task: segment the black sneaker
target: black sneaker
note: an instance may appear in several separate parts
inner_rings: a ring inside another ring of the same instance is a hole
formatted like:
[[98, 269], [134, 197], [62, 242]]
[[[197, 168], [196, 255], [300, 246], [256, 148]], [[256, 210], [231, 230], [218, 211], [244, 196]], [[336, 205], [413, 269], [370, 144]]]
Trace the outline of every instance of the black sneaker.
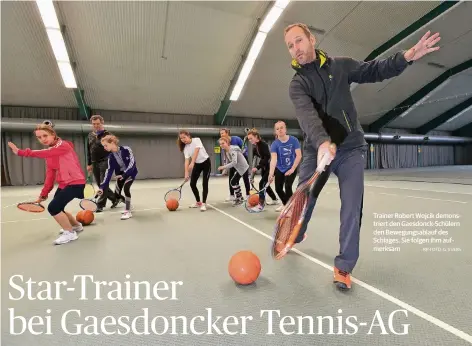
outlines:
[[116, 208], [116, 207], [120, 202], [123, 203], [125, 202], [125, 199], [123, 198], [118, 198], [112, 203], [111, 207], [112, 209], [115, 208]]
[[94, 212], [98, 213], [103, 212], [103, 208], [102, 207], [98, 207], [96, 211]]

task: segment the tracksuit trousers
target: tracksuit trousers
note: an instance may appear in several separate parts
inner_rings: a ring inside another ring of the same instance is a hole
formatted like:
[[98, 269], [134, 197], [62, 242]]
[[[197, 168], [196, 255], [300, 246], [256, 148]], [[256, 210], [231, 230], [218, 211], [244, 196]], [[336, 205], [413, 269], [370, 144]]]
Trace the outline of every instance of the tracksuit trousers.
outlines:
[[[351, 273], [355, 266], [359, 257], [359, 245], [362, 216], [364, 188], [364, 174], [366, 147], [360, 147], [353, 149], [338, 149], [335, 158], [319, 178], [314, 188], [309, 200], [305, 220], [297, 237], [296, 242], [300, 242], [302, 240], [313, 212], [319, 194], [330, 176], [331, 172], [337, 176], [340, 190], [341, 208], [340, 213], [339, 254], [335, 257], [334, 264], [337, 269]], [[317, 164], [317, 151], [311, 147], [306, 147], [304, 151], [302, 162], [299, 167], [299, 181], [298, 186], [309, 180], [316, 170]]]

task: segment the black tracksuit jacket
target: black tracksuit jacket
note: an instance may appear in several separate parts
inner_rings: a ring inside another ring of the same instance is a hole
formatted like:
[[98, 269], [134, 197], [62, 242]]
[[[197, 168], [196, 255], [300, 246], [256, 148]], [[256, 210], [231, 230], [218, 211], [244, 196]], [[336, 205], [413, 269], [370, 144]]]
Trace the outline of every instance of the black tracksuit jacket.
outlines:
[[375, 83], [400, 75], [409, 64], [404, 57], [404, 52], [399, 52], [385, 59], [366, 62], [356, 60], [346, 57], [330, 57], [324, 52], [316, 49], [316, 59], [312, 62], [301, 66], [294, 59], [291, 66], [296, 72], [291, 81], [289, 89], [289, 94], [296, 110], [296, 116], [304, 136], [305, 146], [311, 146], [316, 150], [324, 141], [330, 141], [334, 143], [340, 148], [350, 149], [366, 145], [363, 130], [358, 119], [357, 113], [350, 90], [351, 83]]

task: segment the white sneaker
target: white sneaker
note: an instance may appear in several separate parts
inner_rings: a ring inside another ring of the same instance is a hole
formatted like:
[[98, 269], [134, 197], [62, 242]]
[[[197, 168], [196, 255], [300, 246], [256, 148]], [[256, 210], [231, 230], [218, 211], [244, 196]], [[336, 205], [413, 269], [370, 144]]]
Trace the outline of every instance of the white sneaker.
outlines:
[[284, 206], [285, 205], [280, 205], [279, 207], [274, 210], [277, 212], [281, 212], [283, 210]]
[[129, 211], [124, 211], [126, 212], [122, 213], [121, 220], [125, 220], [131, 218], [132, 216], [131, 212]]
[[206, 205], [203, 203], [202, 202], [200, 209], [202, 212], [207, 210]]
[[279, 200], [266, 200], [266, 204], [269, 205], [276, 205], [280, 204]]
[[189, 208], [201, 208], [202, 204], [201, 202], [197, 202], [189, 206]]
[[71, 227], [73, 228], [71, 229], [77, 233], [79, 233], [83, 231], [84, 229], [82, 224], [80, 222], [79, 225]]
[[261, 212], [264, 208], [265, 207], [260, 204], [257, 205], [251, 208], [252, 211], [257, 212]]
[[74, 240], [78, 239], [77, 233], [74, 231], [70, 231], [60, 230], [62, 231], [60, 237], [55, 240], [54, 243], [54, 244], [59, 245], [67, 243]]
[[[79, 225], [75, 226], [72, 226], [72, 230], [76, 232], [77, 233], [79, 233], [83, 231], [84, 229], [82, 224], [80, 222]], [[59, 234], [62, 234], [64, 231], [62, 228], [59, 232]]]
[[234, 195], [230, 195], [229, 197], [225, 199], [225, 202], [230, 202], [235, 200], [235, 196]]

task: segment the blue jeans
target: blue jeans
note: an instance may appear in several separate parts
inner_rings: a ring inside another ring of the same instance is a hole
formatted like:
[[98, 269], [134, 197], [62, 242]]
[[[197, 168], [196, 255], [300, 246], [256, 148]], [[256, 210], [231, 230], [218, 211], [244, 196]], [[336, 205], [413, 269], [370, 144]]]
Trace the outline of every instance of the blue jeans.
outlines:
[[[357, 262], [359, 255], [359, 244], [363, 205], [364, 185], [364, 172], [366, 147], [351, 149], [338, 149], [335, 158], [319, 178], [314, 188], [309, 200], [305, 219], [298, 236], [295, 242], [300, 242], [303, 238], [312, 215], [318, 196], [332, 172], [337, 176], [339, 185], [341, 202], [340, 219], [340, 234], [339, 236], [340, 248], [339, 254], [335, 257], [334, 265], [339, 269], [348, 272], [352, 272]], [[311, 147], [306, 147], [303, 154], [303, 160], [300, 166], [299, 173], [299, 186], [308, 180], [315, 172], [317, 165], [317, 151]]]

